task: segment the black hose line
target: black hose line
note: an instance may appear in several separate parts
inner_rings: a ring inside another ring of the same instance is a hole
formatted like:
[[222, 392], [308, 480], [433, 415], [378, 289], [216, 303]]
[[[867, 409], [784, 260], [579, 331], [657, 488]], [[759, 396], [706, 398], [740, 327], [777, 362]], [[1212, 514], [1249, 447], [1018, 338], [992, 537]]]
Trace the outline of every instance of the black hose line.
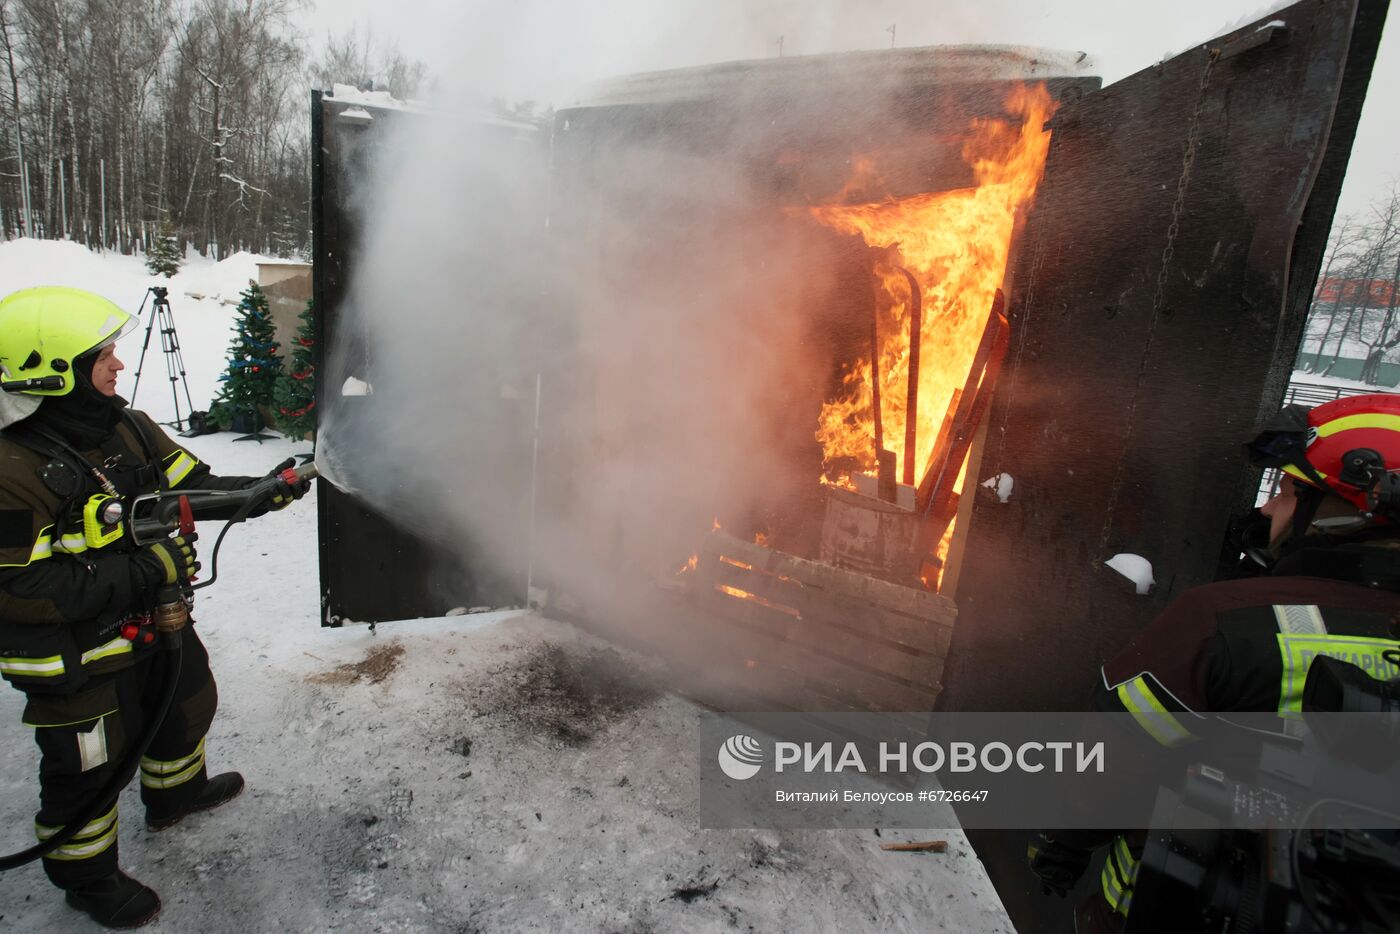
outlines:
[[[171, 706], [178, 681], [182, 663], [181, 630], [162, 633], [167, 672], [156, 716], [150, 719], [138, 740], [109, 781], [80, 813], [51, 837], [25, 850], [0, 858], [0, 873], [16, 868], [48, 854], [71, 840], [80, 830], [110, 807], [135, 774], [141, 758], [150, 747]], [[263, 497], [250, 497], [226, 523], [217, 538], [211, 554], [211, 573], [209, 578], [190, 587], [194, 590], [210, 585], [217, 579], [218, 554], [225, 536], [231, 527], [246, 520], [253, 510], [264, 504]]]
[[0, 872], [11, 870], [44, 856], [67, 843], [88, 824], [111, 807], [121, 792], [135, 775], [140, 761], [152, 743], [170, 708], [178, 684], [182, 661], [181, 631], [176, 631], [162, 634], [165, 677], [156, 716], [150, 719], [142, 733], [114, 774], [85, 808], [51, 837], [23, 851], [0, 857]]
[[205, 580], [190, 586], [191, 591], [212, 585], [217, 580], [218, 566], [218, 556], [224, 539], [230, 529], [236, 524], [243, 522], [254, 509], [262, 505], [261, 501], [250, 499], [227, 521], [216, 539], [214, 547], [211, 553], [210, 565], [210, 576]]

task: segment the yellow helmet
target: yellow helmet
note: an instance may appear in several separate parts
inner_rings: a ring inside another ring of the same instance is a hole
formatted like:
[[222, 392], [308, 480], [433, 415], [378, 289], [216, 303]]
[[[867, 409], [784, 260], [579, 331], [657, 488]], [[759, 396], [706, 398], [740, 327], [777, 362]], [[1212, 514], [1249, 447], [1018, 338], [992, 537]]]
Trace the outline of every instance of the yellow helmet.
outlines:
[[137, 319], [109, 300], [88, 291], [66, 287], [38, 287], [19, 290], [0, 300], [0, 371], [6, 392], [35, 396], [62, 396], [71, 392], [75, 382], [72, 370], [74, 359], [100, 349], [115, 341], [136, 326]]

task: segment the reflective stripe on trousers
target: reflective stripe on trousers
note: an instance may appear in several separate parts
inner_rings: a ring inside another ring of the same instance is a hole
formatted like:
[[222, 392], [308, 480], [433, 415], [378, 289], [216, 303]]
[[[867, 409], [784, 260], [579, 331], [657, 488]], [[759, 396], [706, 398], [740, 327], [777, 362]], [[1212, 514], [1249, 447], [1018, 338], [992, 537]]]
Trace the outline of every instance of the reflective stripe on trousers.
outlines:
[[1134, 859], [1124, 838], [1119, 835], [1111, 846], [1101, 874], [1101, 887], [1103, 895], [1111, 908], [1126, 918], [1130, 908], [1134, 886], [1139, 866], [1138, 860]]
[[[107, 813], [89, 823], [72, 839], [49, 854], [45, 858], [66, 861], [86, 859], [104, 852], [114, 844], [117, 838], [118, 822], [117, 809], [115, 804]], [[42, 842], [56, 835], [62, 827], [49, 827], [36, 822], [35, 829], [38, 840]]]
[[64, 675], [66, 670], [61, 655], [45, 657], [0, 657], [0, 673], [8, 675], [20, 675], [30, 677], [56, 677]]
[[153, 789], [170, 789], [188, 782], [198, 774], [205, 764], [205, 740], [201, 739], [195, 751], [189, 755], [175, 760], [164, 761], [143, 757], [140, 765], [142, 786]]

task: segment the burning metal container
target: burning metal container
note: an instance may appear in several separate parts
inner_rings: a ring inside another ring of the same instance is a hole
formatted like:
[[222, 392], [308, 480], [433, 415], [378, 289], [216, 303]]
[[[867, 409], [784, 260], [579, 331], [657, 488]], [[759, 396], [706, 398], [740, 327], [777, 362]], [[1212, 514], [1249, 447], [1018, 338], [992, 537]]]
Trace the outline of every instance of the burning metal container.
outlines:
[[[778, 339], [764, 343], [750, 364], [782, 373], [781, 395], [757, 392], [787, 427], [760, 440], [769, 464], [761, 488], [732, 510], [716, 502], [713, 535], [690, 543], [692, 562], [658, 547], [647, 510], [597, 509], [575, 493], [592, 478], [617, 470], [617, 449], [643, 433], [650, 402], [634, 390], [631, 354], [580, 353], [571, 397], [590, 400], [574, 410], [570, 428], [583, 443], [559, 447], [550, 474], [578, 478], [545, 508], [580, 513], [577, 525], [593, 531], [590, 549], [633, 573], [637, 591], [662, 585], [648, 600], [580, 607], [591, 626], [633, 641], [645, 615], [642, 641], [704, 673], [691, 691], [725, 709], [931, 709], [937, 697], [956, 610], [946, 591], [956, 576], [957, 529], [971, 504], [960, 493], [1009, 341], [1003, 291], [1017, 228], [1033, 198], [1052, 135], [1043, 126], [1056, 107], [1096, 90], [1098, 79], [1078, 76], [1074, 55], [1001, 48], [948, 48], [767, 60], [627, 78], [605, 84], [556, 117], [551, 228], [558, 237], [594, 250], [603, 294], [575, 304], [580, 346], [614, 346], [618, 316], [646, 316], [635, 270], [675, 266], [676, 258], [703, 255], [714, 241], [740, 239], [748, 256], [782, 266], [787, 244], [802, 242], [800, 266], [825, 270], [804, 280], [800, 333], [782, 335], [810, 352], [796, 355]], [[784, 281], [736, 270], [750, 285], [725, 296], [773, 317]], [[763, 326], [707, 304], [697, 313], [721, 328], [742, 331]], [[617, 244], [617, 228], [655, 231], [645, 243]], [[664, 279], [670, 291], [705, 288], [678, 271]], [[742, 238], [756, 224], [776, 231], [771, 241]], [[683, 173], [697, 182], [688, 193], [666, 190]], [[712, 520], [696, 515], [697, 532]]]
[[[1050, 710], [1079, 708], [1099, 665], [1184, 589], [1212, 580], [1232, 554], [1225, 536], [1232, 511], [1252, 505], [1256, 483], [1238, 443], [1280, 401], [1297, 348], [1387, 9], [1385, 0], [1306, 0], [1101, 89], [1066, 57], [1009, 49], [918, 49], [731, 64], [618, 79], [558, 113], [552, 135], [549, 232], [580, 264], [577, 289], [548, 297], [539, 351], [538, 461], [524, 445], [514, 474], [535, 477], [532, 507], [578, 531], [569, 548], [607, 571], [608, 586], [590, 591], [557, 559], [533, 565], [533, 584], [549, 591], [548, 610], [669, 657], [690, 693], [726, 710]], [[323, 589], [328, 622], [426, 616], [497, 592], [525, 598], [523, 567], [493, 592], [483, 559], [433, 588], [414, 534], [334, 493], [321, 500]], [[635, 386], [638, 371], [671, 368], [683, 396], [740, 396], [772, 431], [712, 474], [741, 483], [745, 496], [726, 498], [735, 483], [686, 490], [685, 519], [660, 536], [650, 522], [677, 464], [701, 456]], [[334, 105], [318, 107], [316, 303], [332, 333], [355, 241], [342, 193], [359, 169]], [[690, 372], [684, 338], [659, 351], [647, 344], [656, 311], [680, 304], [705, 312], [692, 336], [730, 348], [720, 369]], [[973, 836], [1017, 925], [1036, 930], [1035, 894], [1020, 884], [1023, 842]], [[1157, 570], [1157, 589], [1138, 597], [1104, 563], [1120, 551], [1146, 556]], [[800, 309], [801, 332], [771, 330], [774, 305]]]
[[[1072, 706], [1098, 661], [1183, 588], [1214, 577], [1229, 515], [1252, 486], [1234, 443], [1282, 393], [1336, 198], [1386, 4], [1307, 1], [1102, 89], [1067, 56], [1025, 50], [936, 48], [747, 62], [616, 79], [556, 115], [550, 168], [549, 236], [587, 259], [578, 293], [551, 296], [550, 347], [539, 352], [543, 388], [535, 508], [579, 528], [578, 547], [631, 582], [627, 614], [670, 621], [641, 627], [649, 641], [682, 658], [706, 658], [707, 696], [780, 707], [1030, 709]], [[735, 341], [730, 378], [776, 426], [756, 454], [741, 507], [719, 501], [683, 524], [692, 531], [659, 540], [645, 522], [656, 496], [627, 511], [596, 490], [648, 490], [663, 450], [684, 448], [637, 399], [638, 345], [607, 349], [609, 336], [647, 330], [649, 311], [723, 286], [685, 259], [732, 240], [724, 261], [769, 290], [721, 293], [703, 308], [743, 305], [753, 328], [717, 322]], [[327, 620], [413, 616], [524, 589], [519, 583], [485, 586], [480, 568], [450, 569], [427, 589], [415, 537], [332, 495], [323, 514]], [[343, 192], [362, 169], [364, 131], [324, 104], [319, 111], [317, 299], [332, 332], [354, 238]], [[754, 339], [777, 292], [802, 309], [802, 367], [782, 369], [780, 382], [744, 382], [779, 345]], [[617, 609], [605, 595], [576, 594], [547, 562], [533, 570], [556, 607], [608, 630]], [[1119, 550], [1144, 554], [1167, 573], [1150, 599], [1125, 596], [1102, 563]], [[781, 251], [735, 237], [752, 229], [770, 246], [801, 241], [802, 265], [780, 277], [756, 270]], [[884, 625], [868, 579], [888, 585], [916, 626]], [[365, 585], [363, 540], [387, 542], [374, 556], [393, 585]], [[1015, 479], [1009, 503], [976, 485], [992, 475]], [[888, 650], [856, 664], [846, 637]], [[635, 618], [614, 633], [636, 638]], [[1236, 492], [1215, 477], [1237, 473]]]

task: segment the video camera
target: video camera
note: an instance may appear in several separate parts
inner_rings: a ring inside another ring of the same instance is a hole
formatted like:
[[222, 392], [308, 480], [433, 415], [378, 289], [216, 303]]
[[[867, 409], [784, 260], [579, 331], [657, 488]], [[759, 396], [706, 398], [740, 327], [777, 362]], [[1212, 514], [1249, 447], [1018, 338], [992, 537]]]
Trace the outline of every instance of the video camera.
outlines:
[[[1290, 932], [1294, 934], [1376, 934], [1400, 931], [1400, 830], [1325, 829], [1324, 812], [1345, 813], [1349, 827], [1373, 817], [1376, 811], [1353, 801], [1319, 799], [1304, 805], [1297, 772], [1289, 767], [1297, 742], [1265, 744], [1258, 773], [1249, 782], [1233, 780], [1211, 766], [1193, 765], [1179, 791], [1161, 790], [1156, 813], [1169, 817], [1160, 824], [1170, 827], [1190, 808], [1198, 826], [1219, 825], [1211, 829], [1150, 831], [1136, 879], [1125, 934], [1156, 934], [1160, 932]], [[1382, 681], [1349, 663], [1321, 655], [1309, 666], [1302, 707], [1312, 733], [1304, 742], [1317, 742], [1326, 754], [1329, 783], [1361, 788], [1400, 755], [1400, 681]], [[1297, 817], [1302, 806], [1302, 830], [1246, 830], [1239, 827], [1271, 823], [1270, 818]], [[1310, 714], [1382, 714], [1357, 718], [1306, 717]], [[1385, 657], [1395, 665], [1400, 650], [1391, 650]], [[1394, 799], [1394, 787], [1378, 792]]]

